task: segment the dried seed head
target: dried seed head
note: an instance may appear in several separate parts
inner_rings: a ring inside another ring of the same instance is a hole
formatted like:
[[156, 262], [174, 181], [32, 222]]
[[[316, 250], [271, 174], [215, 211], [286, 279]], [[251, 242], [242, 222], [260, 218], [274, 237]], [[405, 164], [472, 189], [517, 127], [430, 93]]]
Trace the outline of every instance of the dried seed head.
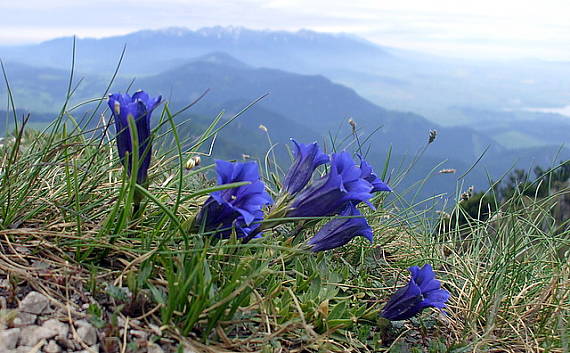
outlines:
[[356, 128], [356, 122], [351, 118], [349, 118], [348, 121], [348, 123], [351, 127], [353, 132], [355, 132]]
[[201, 161], [201, 160], [200, 156], [193, 156], [187, 161], [186, 165], [186, 169], [189, 170], [193, 169], [195, 167], [200, 165]]
[[429, 131], [429, 135], [428, 144], [430, 144], [435, 141], [435, 140], [437, 136], [437, 130], [434, 129]]
[[267, 133], [268, 131], [267, 127], [265, 125], [261, 124], [259, 125], [259, 129]]

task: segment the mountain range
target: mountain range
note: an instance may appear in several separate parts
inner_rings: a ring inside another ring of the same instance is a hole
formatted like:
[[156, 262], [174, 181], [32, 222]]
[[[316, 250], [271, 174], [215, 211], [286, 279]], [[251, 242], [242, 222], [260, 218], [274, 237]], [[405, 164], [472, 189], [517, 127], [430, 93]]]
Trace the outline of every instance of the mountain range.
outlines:
[[[222, 132], [217, 143], [224, 157], [240, 158], [242, 154], [262, 155], [269, 147], [266, 137], [257, 127], [262, 124], [268, 128], [272, 141], [284, 145], [291, 136], [303, 141], [321, 140], [331, 148], [331, 136], [344, 137], [350, 135], [349, 117], [356, 121], [361, 139], [378, 129], [370, 138], [369, 157], [381, 166], [389, 148], [393, 150], [392, 165], [396, 166], [410, 162], [415, 154], [426, 146], [429, 130], [438, 130], [437, 140], [429, 145], [411, 173], [402, 183], [403, 188], [429, 175], [438, 163], [445, 162], [441, 167], [458, 169], [456, 177], [435, 173], [425, 185], [426, 195], [455, 192], [457, 176], [470, 169], [485, 150], [485, 156], [462, 182], [485, 188], [489, 178], [497, 178], [514, 165], [525, 169], [537, 164], [547, 166], [557, 159], [570, 158], [570, 153], [559, 145], [566, 141], [563, 133], [570, 123], [562, 116], [506, 110], [483, 102], [495, 93], [478, 88], [480, 106], [464, 105], [473, 96], [467, 92], [454, 92], [450, 72], [460, 67], [476, 68], [487, 75], [493, 72], [507, 73], [488, 63], [464, 63], [379, 46], [353, 36], [324, 34], [309, 31], [289, 32], [255, 31], [238, 28], [213, 27], [195, 31], [180, 29], [138, 32], [119, 37], [77, 40], [75, 84], [81, 81], [74, 93], [73, 103], [103, 95], [123, 47], [127, 43], [127, 53], [111, 91], [124, 91], [130, 86], [165, 96], [173, 110], [183, 107], [209, 89], [208, 94], [179, 119], [189, 119], [187, 134], [194, 134], [222, 109], [229, 116], [264, 94], [268, 95]], [[18, 107], [42, 113], [58, 111], [65, 97], [68, 84], [72, 41], [67, 37], [31, 46], [0, 48], [0, 57], [6, 61], [7, 76]], [[369, 99], [379, 93], [411, 98], [396, 100], [408, 104], [423, 89], [427, 97], [436, 96], [442, 107], [431, 110], [435, 103], [410, 103], [407, 112], [384, 108]], [[428, 119], [410, 110], [445, 111], [449, 115], [461, 117], [462, 124], [439, 124], [436, 119]], [[548, 103], [538, 99], [524, 104], [544, 105]], [[553, 133], [542, 131], [541, 127], [553, 128]], [[5, 100], [6, 92], [0, 89], [0, 98]], [[475, 84], [473, 80], [465, 79], [469, 85]], [[359, 92], [376, 92], [362, 96]]]
[[[416, 112], [441, 125], [461, 125], [467, 123], [476, 123], [477, 119], [458, 114], [450, 107], [463, 107], [499, 111], [543, 107], [567, 106], [570, 101], [570, 67], [569, 63], [534, 60], [499, 60], [489, 61], [452, 59], [378, 45], [350, 34], [331, 34], [302, 30], [296, 32], [251, 30], [243, 27], [222, 27], [218, 26], [199, 29], [171, 28], [160, 30], [144, 30], [125, 35], [98, 39], [86, 38], [76, 40], [76, 71], [90, 74], [111, 75], [126, 44], [126, 54], [121, 70], [123, 75], [147, 76], [183, 65], [188, 59], [216, 52], [224, 52], [254, 67], [274, 68], [302, 74], [321, 74], [336, 82], [354, 88], [359, 94], [376, 104], [392, 109]], [[72, 37], [54, 39], [35, 45], [0, 47], [0, 56], [5, 60], [41, 67], [67, 69], [71, 66]]]

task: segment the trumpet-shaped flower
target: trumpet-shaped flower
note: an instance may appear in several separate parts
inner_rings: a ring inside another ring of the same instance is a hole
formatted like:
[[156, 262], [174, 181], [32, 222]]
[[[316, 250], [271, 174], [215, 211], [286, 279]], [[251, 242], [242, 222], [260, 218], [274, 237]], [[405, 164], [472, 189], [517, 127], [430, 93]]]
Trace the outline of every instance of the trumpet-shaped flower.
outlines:
[[[139, 165], [137, 176], [137, 183], [142, 184], [145, 182], [150, 164], [152, 151], [150, 120], [152, 112], [158, 105], [161, 101], [161, 96], [153, 98], [143, 91], [138, 91], [131, 96], [127, 94], [113, 94], [109, 96], [108, 103], [114, 117], [117, 136], [116, 138], [119, 157], [124, 165], [128, 167], [128, 173], [131, 174], [133, 148], [131, 138], [131, 134], [128, 122], [128, 117], [132, 115], [137, 129], [138, 141]], [[129, 151], [129, 158], [125, 161], [125, 155]]]
[[361, 155], [358, 155], [361, 162], [360, 166], [361, 172], [361, 178], [366, 180], [372, 184], [373, 188], [371, 192], [375, 193], [376, 192], [383, 191], [392, 192], [391, 188], [378, 177], [375, 173], [372, 168], [364, 159]]
[[296, 194], [304, 188], [310, 180], [315, 169], [320, 165], [329, 162], [329, 157], [321, 151], [317, 143], [315, 142], [311, 144], [303, 144], [291, 139], [295, 147], [295, 160], [293, 164], [289, 169], [283, 183], [286, 191], [290, 194]]
[[418, 314], [424, 309], [428, 307], [443, 308], [450, 295], [449, 292], [440, 288], [440, 282], [436, 279], [431, 265], [426, 264], [421, 268], [414, 266], [410, 267], [411, 278], [409, 283], [405, 286], [397, 290], [395, 294], [390, 299], [383, 310], [381, 316], [390, 320], [395, 321], [408, 319]]
[[373, 232], [366, 220], [352, 203], [347, 203], [346, 207], [339, 215], [344, 217], [353, 216], [361, 216], [356, 218], [340, 218], [334, 219], [325, 224], [317, 233], [314, 237], [306, 243], [312, 246], [311, 250], [314, 252], [332, 249], [345, 245], [356, 236], [363, 236], [371, 242], [373, 241]]
[[216, 169], [218, 176], [218, 185], [240, 182], [250, 182], [250, 184], [228, 189], [213, 192], [203, 206], [196, 220], [198, 226], [204, 225], [205, 231], [212, 231], [220, 229], [219, 236], [228, 237], [234, 227], [239, 238], [246, 237], [259, 227], [258, 221], [263, 219], [262, 208], [266, 205], [271, 204], [272, 200], [259, 176], [257, 162], [235, 163], [217, 160]]
[[355, 205], [363, 201], [367, 202], [372, 196], [371, 192], [373, 188], [372, 184], [361, 177], [361, 169], [356, 165], [348, 152], [341, 152], [332, 155], [330, 172], [327, 175], [318, 180], [313, 184], [296, 195], [291, 204], [291, 209], [287, 212], [287, 216], [294, 217], [310, 217], [329, 216], [340, 212], [349, 201]]

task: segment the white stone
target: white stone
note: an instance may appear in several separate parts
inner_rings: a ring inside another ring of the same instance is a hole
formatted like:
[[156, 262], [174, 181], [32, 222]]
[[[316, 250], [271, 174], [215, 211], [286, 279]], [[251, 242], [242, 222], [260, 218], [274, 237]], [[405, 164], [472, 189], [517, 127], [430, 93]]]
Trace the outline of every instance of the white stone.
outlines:
[[22, 300], [19, 306], [20, 310], [27, 313], [36, 314], [41, 314], [47, 309], [49, 305], [49, 301], [47, 297], [40, 293], [32, 291]]
[[131, 331], [130, 329], [130, 334], [135, 337], [141, 339], [146, 340], [148, 336], [148, 334], [144, 331], [140, 330], [136, 330], [132, 329]]
[[162, 334], [162, 332], [159, 326], [153, 324], [149, 324], [149, 328], [152, 330], [155, 335], [161, 336]]
[[62, 350], [60, 346], [53, 340], [51, 340], [43, 347], [43, 351], [46, 353], [58, 353], [62, 352]]
[[19, 347], [13, 350], [8, 351], [8, 353], [27, 353], [34, 352], [34, 350], [35, 348], [31, 346], [19, 346]]
[[21, 329], [19, 328], [14, 328], [12, 329], [0, 331], [0, 351], [4, 351], [8, 349], [14, 349], [16, 346], [18, 342], [20, 334]]
[[12, 323], [14, 327], [23, 327], [35, 324], [36, 319], [37, 317], [36, 315], [25, 312], [18, 312]]
[[33, 346], [42, 340], [54, 337], [57, 333], [57, 331], [45, 327], [33, 325], [22, 328], [20, 334], [20, 345]]
[[80, 338], [86, 345], [90, 346], [94, 345], [97, 341], [97, 335], [96, 330], [92, 325], [88, 324], [88, 325], [81, 326], [77, 329], [77, 333]]
[[78, 320], [73, 323], [75, 323], [75, 327], [79, 327], [90, 326], [92, 325], [86, 320]]
[[56, 336], [64, 338], [65, 337], [66, 337], [69, 331], [69, 326], [66, 324], [56, 319], [52, 319], [45, 321], [42, 325], [42, 327], [44, 327], [56, 332]]

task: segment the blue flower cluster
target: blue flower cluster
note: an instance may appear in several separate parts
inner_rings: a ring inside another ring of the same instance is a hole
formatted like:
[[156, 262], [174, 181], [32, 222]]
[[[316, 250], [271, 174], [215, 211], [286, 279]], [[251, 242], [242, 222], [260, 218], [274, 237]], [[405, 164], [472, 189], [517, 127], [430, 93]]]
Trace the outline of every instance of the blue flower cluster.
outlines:
[[[326, 223], [307, 243], [314, 252], [328, 250], [343, 246], [358, 235], [373, 242], [373, 231], [356, 206], [363, 202], [373, 207], [369, 200], [374, 192], [392, 190], [374, 172], [371, 166], [360, 156], [359, 167], [347, 152], [334, 153], [329, 157], [321, 151], [317, 144], [302, 144], [292, 139], [295, 149], [295, 160], [284, 179], [283, 188], [287, 194], [286, 217], [316, 217], [336, 215], [340, 216]], [[255, 162], [241, 163], [231, 163], [223, 161], [216, 161], [219, 185], [249, 180], [251, 184], [212, 193], [203, 206], [197, 218], [198, 224], [203, 224], [206, 230], [219, 230], [216, 234], [222, 237], [229, 237], [233, 228], [238, 237], [246, 239], [260, 235], [260, 221], [264, 218], [263, 208], [273, 202], [270, 196], [265, 192]], [[428, 307], [443, 308], [450, 295], [448, 291], [441, 289], [440, 281], [436, 280], [431, 265], [427, 264], [420, 268], [416, 266], [408, 268], [412, 275], [409, 283], [394, 294], [386, 305], [381, 315], [391, 321], [410, 319]], [[330, 162], [329, 172], [312, 183], [313, 174], [317, 167]]]
[[[339, 215], [344, 218], [333, 219], [322, 228], [308, 243], [314, 252], [331, 249], [344, 245], [356, 236], [363, 236], [372, 241], [372, 229], [356, 207], [362, 201], [372, 206], [369, 201], [375, 191], [392, 191], [386, 184], [382, 182], [361, 156], [360, 166], [356, 164], [348, 152], [335, 153], [330, 157], [321, 151], [317, 143], [307, 144], [300, 143], [292, 139], [294, 147], [295, 160], [284, 179], [283, 188], [286, 194], [285, 217], [318, 217]], [[237, 236], [246, 240], [260, 235], [260, 222], [264, 217], [263, 208], [273, 202], [270, 196], [265, 192], [263, 183], [260, 179], [256, 162], [247, 163], [216, 161], [219, 185], [246, 181], [252, 184], [212, 193], [197, 216], [196, 223], [207, 231], [221, 230], [216, 235], [226, 238], [234, 228]], [[329, 173], [311, 183], [316, 167], [330, 162]]]
[[[374, 172], [371, 166], [360, 156], [360, 167], [356, 164], [348, 152], [335, 153], [329, 158], [321, 152], [316, 143], [305, 145], [292, 140], [296, 148], [295, 154], [296, 158], [284, 182], [284, 189], [288, 191], [293, 190], [293, 197], [286, 215], [290, 217], [317, 217], [338, 215], [342, 217], [351, 217], [333, 219], [322, 228], [308, 243], [312, 248], [313, 252], [332, 249], [344, 245], [356, 236], [363, 236], [372, 242], [372, 230], [365, 219], [360, 213], [356, 207], [359, 203], [363, 202], [374, 208], [369, 200], [374, 192], [392, 190]], [[312, 175], [316, 167], [325, 163], [331, 163], [328, 173], [324, 176], [311, 183]], [[299, 177], [289, 177], [294, 174]]]

